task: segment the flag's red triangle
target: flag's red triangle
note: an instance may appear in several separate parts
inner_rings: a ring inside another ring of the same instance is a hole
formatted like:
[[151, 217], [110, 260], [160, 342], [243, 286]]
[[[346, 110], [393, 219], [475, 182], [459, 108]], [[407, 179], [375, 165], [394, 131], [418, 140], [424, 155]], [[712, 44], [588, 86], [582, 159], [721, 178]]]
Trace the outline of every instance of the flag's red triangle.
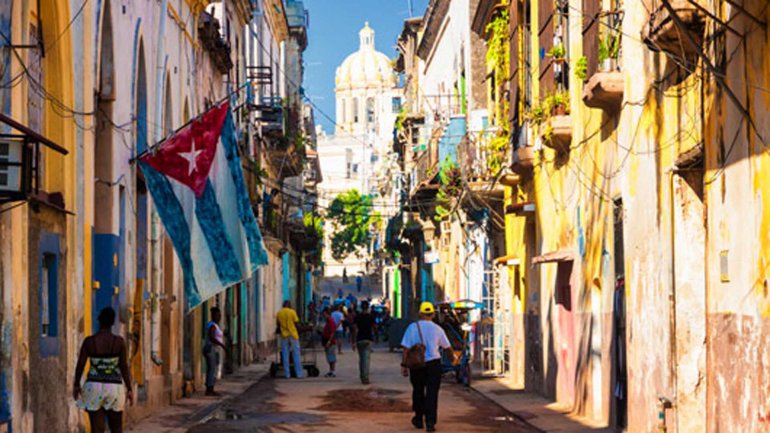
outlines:
[[229, 103], [224, 103], [211, 109], [200, 117], [178, 131], [171, 137], [161, 144], [159, 148], [141, 157], [140, 159], [159, 172], [176, 180], [190, 188], [198, 198], [203, 193], [213, 161], [215, 157], [223, 125], [229, 109]]

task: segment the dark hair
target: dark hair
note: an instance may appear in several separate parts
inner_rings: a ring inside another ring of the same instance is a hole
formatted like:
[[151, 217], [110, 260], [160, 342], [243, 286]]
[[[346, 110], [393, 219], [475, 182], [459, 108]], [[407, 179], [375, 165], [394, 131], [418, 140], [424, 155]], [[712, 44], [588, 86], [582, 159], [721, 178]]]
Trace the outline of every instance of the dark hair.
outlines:
[[322, 315], [325, 314], [330, 314], [330, 310], [329, 307], [325, 307], [322, 311]]
[[101, 310], [98, 316], [98, 321], [101, 329], [107, 329], [111, 328], [114, 324], [116, 315], [115, 310], [111, 307], [106, 307]]
[[369, 307], [369, 303], [366, 301], [362, 301], [361, 304], [361, 309], [363, 310], [367, 310]]
[[210, 308], [210, 312], [212, 316], [218, 313], [221, 314], [221, 311], [219, 307], [215, 306]]

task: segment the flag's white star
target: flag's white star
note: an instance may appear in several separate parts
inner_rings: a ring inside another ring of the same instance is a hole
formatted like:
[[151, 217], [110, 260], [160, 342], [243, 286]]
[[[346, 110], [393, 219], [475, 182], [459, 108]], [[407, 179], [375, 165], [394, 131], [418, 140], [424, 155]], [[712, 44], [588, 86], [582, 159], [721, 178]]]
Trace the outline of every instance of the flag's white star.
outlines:
[[197, 168], [197, 158], [199, 154], [203, 152], [203, 150], [196, 150], [196, 144], [194, 138], [192, 141], [192, 149], [188, 152], [179, 152], [178, 155], [184, 159], [188, 161], [188, 176], [192, 174]]

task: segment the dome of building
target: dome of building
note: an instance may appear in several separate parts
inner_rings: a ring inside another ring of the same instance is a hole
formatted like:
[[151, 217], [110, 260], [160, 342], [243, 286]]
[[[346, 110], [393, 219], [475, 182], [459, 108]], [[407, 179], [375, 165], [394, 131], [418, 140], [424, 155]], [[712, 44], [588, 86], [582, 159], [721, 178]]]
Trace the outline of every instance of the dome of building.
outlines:
[[370, 87], [389, 87], [395, 84], [390, 59], [384, 54], [375, 50], [374, 38], [375, 34], [374, 30], [366, 22], [364, 28], [359, 32], [360, 40], [359, 50], [349, 55], [338, 68], [336, 74], [336, 84], [337, 90], [341, 90]]

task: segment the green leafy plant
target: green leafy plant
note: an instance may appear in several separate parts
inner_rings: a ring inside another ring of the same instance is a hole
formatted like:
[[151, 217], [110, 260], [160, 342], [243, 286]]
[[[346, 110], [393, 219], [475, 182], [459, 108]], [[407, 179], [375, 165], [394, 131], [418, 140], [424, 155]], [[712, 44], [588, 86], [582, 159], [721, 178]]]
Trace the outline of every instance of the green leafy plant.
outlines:
[[318, 238], [320, 243], [322, 241], [324, 236], [323, 219], [319, 216], [312, 213], [305, 213], [303, 217], [303, 223], [305, 228], [306, 228]]
[[587, 56], [581, 56], [577, 61], [574, 70], [575, 75], [579, 80], [584, 81], [587, 79]]
[[554, 112], [558, 111], [558, 108], [564, 108], [565, 113], [569, 113], [569, 94], [564, 91], [560, 91], [547, 96], [544, 100], [543, 105], [545, 110], [548, 115], [553, 115]]
[[598, 60], [600, 64], [609, 59], [617, 60], [619, 55], [620, 41], [620, 34], [618, 33], [613, 35], [608, 33], [604, 37], [600, 38], [599, 42], [598, 53]]
[[566, 54], [566, 50], [563, 44], [559, 43], [555, 45], [546, 53], [553, 58], [556, 59], [562, 59], [564, 58]]
[[535, 126], [539, 125], [545, 122], [549, 116], [550, 113], [546, 113], [546, 110], [543, 104], [534, 104], [526, 114], [525, 118]]
[[508, 9], [502, 9], [492, 20], [486, 27], [486, 31], [489, 36], [487, 43], [486, 64], [487, 68], [493, 72], [495, 77], [496, 89], [492, 89], [493, 92], [499, 93], [499, 97], [495, 97], [496, 105], [493, 112], [492, 124], [507, 128], [507, 121], [509, 117], [509, 105], [508, 98], [502, 96], [502, 87], [508, 80], [510, 69], [510, 41], [508, 33], [509, 29], [509, 14]]
[[332, 224], [334, 232], [331, 238], [332, 255], [335, 260], [341, 261], [351, 254], [360, 255], [361, 251], [369, 246], [374, 237], [374, 232], [381, 224], [381, 214], [374, 211], [373, 199], [372, 195], [363, 195], [355, 188], [337, 195], [329, 207], [327, 218]]
[[404, 120], [405, 122], [407, 116], [407, 112], [406, 107], [402, 106], [399, 111], [396, 118], [395, 123], [395, 127], [397, 132], [401, 132], [403, 130], [404, 126]]
[[462, 194], [463, 186], [461, 169], [455, 163], [447, 157], [440, 165], [438, 177], [440, 186], [436, 196], [436, 203], [434, 220], [438, 221], [442, 221], [448, 218], [451, 214], [455, 205], [455, 200]]

